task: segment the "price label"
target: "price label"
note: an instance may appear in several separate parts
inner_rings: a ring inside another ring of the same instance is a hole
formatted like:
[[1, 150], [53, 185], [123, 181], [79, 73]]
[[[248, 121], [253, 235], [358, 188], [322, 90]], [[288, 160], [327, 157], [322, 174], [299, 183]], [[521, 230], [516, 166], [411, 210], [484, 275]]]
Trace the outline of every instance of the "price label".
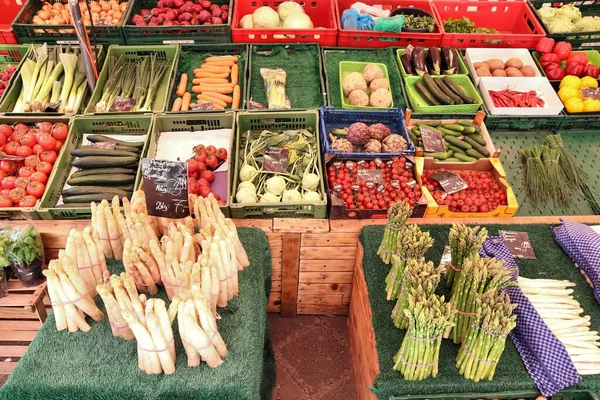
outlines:
[[116, 142], [109, 141], [107, 142], [98, 142], [93, 144], [93, 148], [100, 149], [113, 150], [115, 149], [117, 144]]
[[431, 178], [439, 182], [439, 183], [447, 194], [452, 194], [465, 189], [468, 187], [467, 185], [459, 175], [448, 171], [441, 171], [432, 175]]
[[193, 40], [163, 40], [163, 44], [193, 44], [196, 42]]
[[421, 135], [423, 143], [424, 150], [427, 152], [446, 152], [445, 144], [440, 132], [436, 130], [429, 129], [422, 126], [421, 131]]
[[444, 268], [443, 269], [444, 274], [447, 266], [451, 264], [451, 251], [450, 246], [446, 245], [443, 252], [440, 262], [439, 266]]
[[263, 165], [262, 166], [263, 170], [268, 171], [277, 172], [281, 173], [286, 172], [288, 166], [289, 160], [289, 149], [287, 148], [272, 147], [265, 150], [264, 157]]
[[500, 236], [504, 239], [506, 245], [510, 251], [513, 257], [523, 259], [536, 259], [534, 251], [528, 236], [527, 232], [507, 231], [503, 231], [499, 231]]
[[379, 184], [383, 182], [383, 172], [380, 170], [363, 169], [359, 169], [357, 172], [357, 179], [358, 181], [373, 182], [377, 184]]
[[187, 162], [160, 160], [144, 158], [141, 160], [142, 166], [143, 189], [146, 197], [146, 202], [149, 215], [174, 219], [179, 219], [190, 215], [188, 199], [188, 177]]

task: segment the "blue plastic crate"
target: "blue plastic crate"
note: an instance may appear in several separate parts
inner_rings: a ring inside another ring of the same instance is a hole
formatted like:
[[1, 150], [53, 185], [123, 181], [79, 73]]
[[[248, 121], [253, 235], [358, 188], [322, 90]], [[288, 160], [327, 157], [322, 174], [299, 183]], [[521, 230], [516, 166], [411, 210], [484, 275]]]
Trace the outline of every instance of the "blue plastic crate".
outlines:
[[[385, 159], [400, 155], [411, 155], [415, 153], [415, 148], [408, 135], [405, 123], [403, 110], [399, 108], [392, 108], [383, 111], [351, 110], [337, 110], [330, 107], [323, 106], [320, 111], [321, 143], [324, 154], [336, 154], [338, 159], [346, 159], [369, 156], [368, 157]], [[368, 125], [378, 123], [382, 123], [389, 127], [392, 133], [403, 135], [409, 145], [408, 149], [400, 153], [343, 153], [332, 148], [329, 142], [328, 134], [334, 129], [345, 128], [356, 122], [362, 122]]]

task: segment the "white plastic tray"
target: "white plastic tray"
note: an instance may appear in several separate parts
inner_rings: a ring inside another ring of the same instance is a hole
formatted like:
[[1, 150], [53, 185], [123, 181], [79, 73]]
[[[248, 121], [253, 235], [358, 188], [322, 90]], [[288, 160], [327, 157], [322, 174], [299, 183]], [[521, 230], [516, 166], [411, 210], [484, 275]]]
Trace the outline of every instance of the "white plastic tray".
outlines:
[[[542, 77], [542, 76], [533, 58], [528, 49], [519, 49], [497, 48], [490, 49], [482, 48], [469, 48], [466, 49], [464, 58], [470, 73], [474, 79], [477, 87], [478, 86], [481, 78], [477, 76], [474, 66], [474, 62], [482, 62], [491, 59], [498, 59], [505, 62], [511, 58], [517, 58], [521, 60], [524, 66], [529, 65], [533, 67], [537, 77]], [[494, 77], [494, 79], [501, 79], [505, 77]]]
[[[558, 115], [563, 108], [563, 105], [547, 78], [541, 77], [530, 77], [527, 79], [516, 77], [482, 77], [479, 86], [480, 93], [487, 108], [492, 115]], [[498, 91], [506, 89], [521, 91], [526, 91], [535, 90], [545, 103], [544, 107], [531, 108], [527, 107], [496, 107], [493, 103], [488, 91], [493, 89]]]

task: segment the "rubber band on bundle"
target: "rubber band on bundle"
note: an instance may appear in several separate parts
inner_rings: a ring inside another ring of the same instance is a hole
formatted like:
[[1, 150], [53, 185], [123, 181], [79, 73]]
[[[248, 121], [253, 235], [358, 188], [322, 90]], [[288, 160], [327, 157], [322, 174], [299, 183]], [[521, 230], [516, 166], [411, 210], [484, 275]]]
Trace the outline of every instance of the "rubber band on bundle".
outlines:
[[235, 273], [223, 279], [218, 280], [221, 282], [222, 282], [226, 281], [232, 278], [238, 274], [237, 271]]
[[158, 353], [167, 351], [169, 350], [169, 346], [172, 342], [173, 344], [174, 339], [171, 339], [167, 345], [168, 346], [164, 349], [159, 350], [153, 349], [144, 349], [143, 347], [139, 346], [138, 345], [138, 349], [147, 352], [154, 352]]
[[504, 334], [498, 334], [491, 332], [488, 331], [479, 326], [476, 322], [473, 322], [472, 326], [478, 330], [490, 336], [501, 338], [505, 338], [508, 336]]
[[103, 240], [108, 240], [112, 241], [119, 240], [123, 237], [123, 234], [122, 234], [116, 238], [101, 238], [101, 237], [98, 239]]
[[402, 354], [400, 354], [400, 358], [402, 362], [406, 365], [410, 367], [415, 367], [424, 368], [434, 366], [438, 364], [438, 361], [427, 364], [416, 364], [410, 363], [406, 360], [404, 358]]
[[183, 343], [188, 346], [193, 348], [198, 351], [202, 351], [207, 349], [212, 345], [218, 331], [214, 329], [213, 333], [210, 338], [207, 345], [203, 346], [204, 347], [197, 348], [188, 343], [182, 339], [182, 343]]
[[78, 267], [79, 270], [94, 268], [95, 267], [100, 266], [100, 264], [96, 263], [98, 264], [89, 265], [91, 266]]
[[492, 362], [486, 361], [481, 359], [475, 355], [470, 351], [466, 347], [463, 343], [461, 346], [461, 348], [465, 350], [465, 352], [478, 361], [484, 364], [491, 365], [495, 365], [499, 362], [498, 361]]
[[410, 338], [411, 338], [418, 341], [435, 341], [442, 338], [442, 334], [441, 334], [436, 337], [430, 338], [421, 338], [414, 336], [410, 331], [407, 333]]
[[456, 272], [461, 272], [462, 270], [463, 269], [458, 269], [454, 266], [453, 265], [452, 263], [448, 263], [447, 265], [453, 270]]
[[458, 309], [451, 303], [449, 303], [450, 307], [454, 310], [458, 312], [459, 314], [464, 315], [472, 316], [476, 316], [476, 313], [466, 312]]
[[80, 297], [73, 301], [70, 301], [57, 303], [51, 302], [52, 306], [62, 306], [70, 304], [74, 304], [83, 299], [87, 296], [87, 294], [85, 295], [81, 295]]
[[118, 325], [112, 322], [109, 322], [112, 328], [113, 327], [115, 329], [120, 330], [128, 328], [129, 326], [126, 322], [125, 325]]

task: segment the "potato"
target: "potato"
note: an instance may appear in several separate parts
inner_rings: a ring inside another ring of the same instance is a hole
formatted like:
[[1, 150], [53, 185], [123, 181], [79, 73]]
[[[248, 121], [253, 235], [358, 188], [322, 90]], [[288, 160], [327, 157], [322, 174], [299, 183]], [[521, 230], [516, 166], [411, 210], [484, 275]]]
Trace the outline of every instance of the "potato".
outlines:
[[366, 90], [367, 84], [365, 80], [362, 75], [358, 72], [352, 72], [346, 76], [343, 80], [342, 84], [344, 95], [348, 96], [352, 91], [357, 90]]
[[384, 78], [377, 78], [371, 82], [369, 88], [371, 92], [382, 88], [385, 89], [389, 89], [389, 83], [388, 79]]
[[491, 72], [492, 72], [498, 69], [503, 69], [505, 68], [504, 63], [502, 60], [496, 59], [490, 59], [483, 62], [489, 67], [489, 68]]
[[506, 76], [511, 77], [521, 77], [525, 76], [516, 68], [514, 67], [510, 67], [505, 70], [506, 74]]
[[369, 104], [374, 107], [390, 107], [392, 103], [392, 97], [390, 92], [386, 89], [379, 89], [370, 94]]
[[[480, 66], [480, 67], [476, 69], [476, 72], [477, 76], [481, 77], [484, 76], [488, 77], [491, 76], [490, 71], [487, 66]], [[484, 63], [483, 65], [485, 65]]]
[[513, 67], [520, 70], [523, 66], [523, 64], [521, 60], [517, 58], [511, 58], [505, 62], [505, 69], [507, 69], [511, 67]]
[[489, 66], [486, 64], [482, 62], [474, 62], [473, 67], [474, 65], [475, 70], [480, 69], [478, 68], [483, 67], [489, 70]]
[[367, 83], [371, 83], [373, 80], [384, 77], [384, 74], [382, 70], [378, 65], [370, 63], [363, 70], [363, 76]]
[[533, 67], [529, 65], [524, 65], [520, 70], [521, 73], [526, 77], [534, 77], [536, 76], [534, 67]]
[[505, 71], [506, 70], [500, 69], [496, 69], [492, 74], [492, 76], [497, 77], [506, 77], [507, 75]]
[[349, 104], [355, 106], [368, 106], [369, 104], [369, 97], [365, 91], [361, 90], [354, 90], [349, 94], [348, 99]]

